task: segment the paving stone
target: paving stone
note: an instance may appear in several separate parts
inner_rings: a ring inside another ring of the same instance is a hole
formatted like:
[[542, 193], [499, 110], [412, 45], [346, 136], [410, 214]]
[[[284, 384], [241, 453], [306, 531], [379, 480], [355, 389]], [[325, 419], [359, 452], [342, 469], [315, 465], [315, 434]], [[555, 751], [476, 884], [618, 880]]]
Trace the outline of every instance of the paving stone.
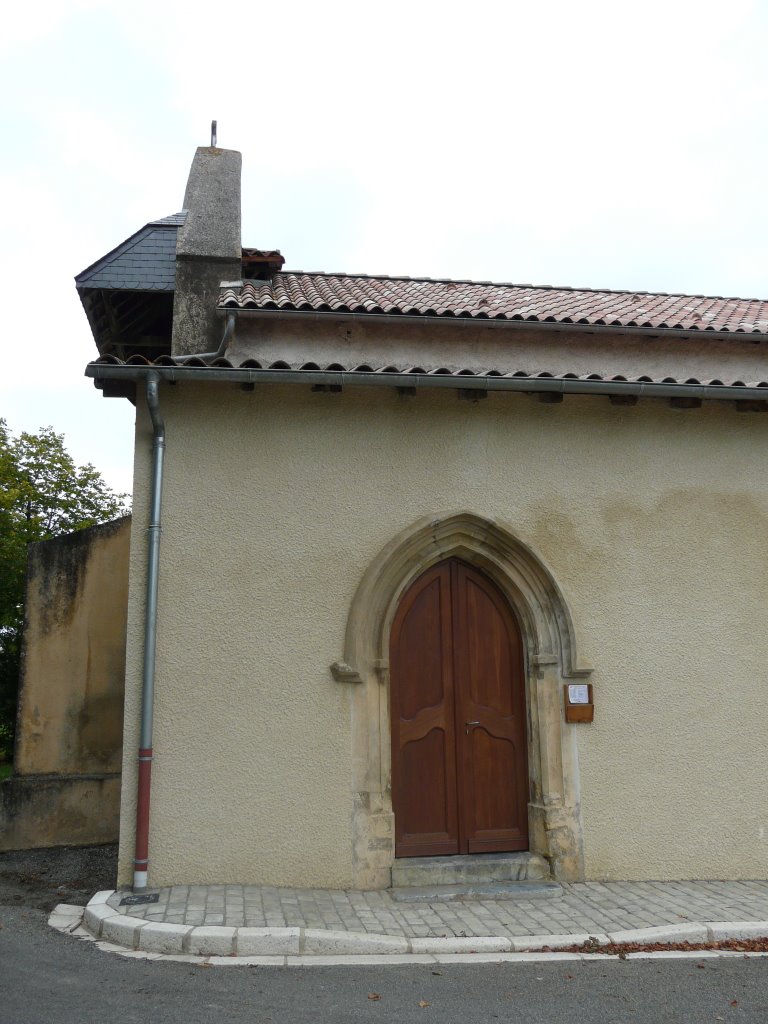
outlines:
[[300, 949], [300, 928], [240, 928], [237, 933], [236, 942], [236, 952], [238, 956], [249, 956], [291, 954], [298, 954]]
[[308, 929], [304, 931], [303, 944], [303, 953], [308, 954], [330, 955], [335, 954], [378, 953], [405, 953], [409, 952], [407, 939], [394, 936], [376, 935], [362, 935], [358, 933], [323, 931]]
[[263, 956], [225, 957], [213, 956], [208, 959], [208, 963], [212, 966], [284, 966], [286, 961], [285, 956]]
[[187, 947], [186, 951], [192, 955], [209, 956], [231, 956], [235, 951], [235, 939], [236, 929], [232, 927], [210, 926], [201, 926], [192, 929], [187, 938]]
[[411, 939], [411, 948], [413, 952], [438, 954], [453, 953], [509, 952], [511, 948], [509, 939], [505, 937], [479, 937], [417, 938]]
[[50, 914], [48, 921], [48, 925], [54, 929], [63, 931], [70, 930], [82, 924], [83, 908], [77, 908], [80, 912], [75, 914], [69, 913], [56, 913], [56, 910]]
[[522, 936], [515, 936], [510, 939], [513, 951], [523, 951], [534, 950], [543, 946], [547, 946], [553, 949], [560, 949], [567, 946], [584, 944], [592, 938], [602, 945], [608, 944], [609, 939], [607, 934], [593, 933], [571, 933], [567, 934], [546, 934]]
[[90, 933], [98, 939], [101, 935], [103, 921], [115, 915], [115, 909], [103, 902], [95, 904], [89, 903], [84, 912], [83, 919], [83, 924]]
[[[200, 886], [177, 886], [159, 891], [159, 903], [134, 907], [119, 907], [122, 891], [103, 890], [87, 911], [89, 931], [98, 934], [107, 915], [138, 921], [145, 927], [157, 925], [216, 928], [303, 928], [327, 935], [351, 934], [353, 941], [375, 941], [377, 936], [402, 941], [407, 935], [416, 939], [440, 938], [467, 939], [477, 936], [494, 939], [546, 936], [552, 945], [560, 936], [633, 933], [644, 928], [653, 936], [683, 935], [690, 941], [701, 921], [717, 928], [722, 922], [745, 926], [751, 935], [756, 922], [768, 920], [768, 881], [722, 883], [577, 883], [563, 886], [563, 898], [543, 904], [531, 900], [504, 902], [491, 899], [405, 905], [394, 902], [389, 892], [348, 892], [234, 885]], [[123, 923], [120, 935], [137, 926]]]
[[107, 903], [109, 899], [114, 897], [116, 898], [121, 895], [114, 890], [101, 890], [94, 894], [89, 901], [89, 906], [93, 906]]
[[149, 952], [168, 953], [184, 953], [183, 945], [185, 938], [193, 930], [188, 926], [181, 926], [172, 924], [149, 922], [141, 930], [139, 937], [140, 948]]
[[706, 926], [709, 937], [712, 941], [731, 939], [739, 940], [764, 937], [768, 936], [768, 920], [763, 921], [721, 922], [707, 922]]
[[137, 944], [137, 936], [139, 931], [147, 925], [133, 917], [122, 915], [116, 915], [106, 919], [102, 922], [101, 939], [133, 950]]
[[[459, 964], [496, 963], [508, 962], [527, 955], [500, 951], [495, 953], [491, 952], [485, 953], [441, 953], [435, 954], [434, 958], [437, 963], [442, 965]], [[562, 954], [550, 954], [551, 957], [567, 957]]]
[[705, 925], [687, 924], [634, 929], [609, 933], [609, 938], [615, 943], [632, 942], [706, 942], [708, 937]]

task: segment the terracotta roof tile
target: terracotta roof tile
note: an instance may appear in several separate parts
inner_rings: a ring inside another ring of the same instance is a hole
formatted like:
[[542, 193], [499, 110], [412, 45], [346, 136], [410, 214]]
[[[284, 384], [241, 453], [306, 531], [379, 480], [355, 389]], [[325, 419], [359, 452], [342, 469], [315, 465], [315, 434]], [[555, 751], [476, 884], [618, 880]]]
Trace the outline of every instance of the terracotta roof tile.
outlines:
[[165, 355], [153, 361], [142, 355], [135, 354], [125, 361], [114, 355], [104, 355], [88, 364], [90, 367], [115, 366], [201, 368], [272, 370], [288, 370], [298, 373], [305, 372], [309, 375], [314, 371], [335, 372], [343, 374], [353, 383], [355, 375], [374, 373], [408, 376], [412, 374], [433, 375], [445, 375], [460, 379], [489, 377], [520, 378], [530, 381], [534, 392], [536, 380], [578, 380], [608, 383], [613, 382], [683, 384], [695, 386], [754, 388], [768, 389], [768, 381], [733, 379], [658, 376], [641, 375], [629, 377], [619, 374], [599, 374], [554, 373], [546, 371], [528, 372], [522, 369], [504, 373], [496, 369], [480, 371], [464, 368], [453, 370], [443, 366], [426, 368], [419, 366], [389, 364], [381, 366], [362, 364], [345, 366], [337, 362], [321, 365], [314, 362], [260, 361], [253, 358], [235, 362], [223, 357], [209, 363], [195, 355], [173, 357]]
[[372, 314], [567, 324], [598, 325], [672, 330], [768, 334], [768, 301], [750, 299], [567, 288], [477, 282], [280, 271], [267, 280], [246, 281], [240, 286], [221, 289], [219, 307], [242, 309]]

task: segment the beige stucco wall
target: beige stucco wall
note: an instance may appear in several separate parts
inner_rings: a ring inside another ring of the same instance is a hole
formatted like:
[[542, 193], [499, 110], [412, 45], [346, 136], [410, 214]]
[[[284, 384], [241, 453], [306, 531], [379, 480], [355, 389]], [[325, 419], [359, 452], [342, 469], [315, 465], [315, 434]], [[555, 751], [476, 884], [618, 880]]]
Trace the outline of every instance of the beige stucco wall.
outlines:
[[280, 359], [293, 366], [312, 361], [323, 368], [336, 362], [347, 368], [364, 363], [376, 368], [391, 364], [401, 369], [415, 365], [428, 371], [440, 367], [458, 370], [515, 372], [589, 375], [665, 378], [754, 382], [768, 380], [768, 355], [765, 347], [746, 334], [721, 335], [705, 333], [675, 339], [672, 344], [663, 332], [656, 334], [599, 329], [553, 329], [548, 323], [536, 326], [437, 320], [415, 325], [392, 318], [385, 322], [366, 322], [362, 319], [335, 321], [299, 315], [282, 320], [249, 316], [247, 311], [240, 314], [234, 339], [225, 353], [234, 366], [247, 359], [257, 359], [264, 367]]
[[54, 774], [117, 773], [121, 772], [123, 700], [130, 516], [31, 546], [28, 563], [24, 647], [14, 766], [16, 774]]
[[130, 516], [31, 546], [28, 560], [24, 641], [13, 776], [0, 785], [0, 850], [41, 846], [114, 842], [118, 836], [121, 763]]
[[[349, 606], [363, 573], [394, 536], [421, 518], [465, 511], [497, 521], [536, 552], [556, 578], [570, 606], [581, 653], [594, 666], [595, 722], [576, 729], [587, 878], [767, 877], [768, 873], [768, 800], [765, 777], [768, 563], [768, 493], [765, 486], [768, 417], [713, 403], [685, 412], [649, 399], [632, 408], [611, 406], [606, 399], [574, 398], [549, 406], [524, 395], [494, 394], [475, 404], [457, 400], [453, 391], [402, 398], [383, 388], [317, 395], [305, 389], [181, 384], [160, 389], [168, 440], [164, 497], [149, 884], [239, 881], [336, 887], [352, 884], [351, 685], [333, 681], [328, 666], [341, 657]], [[145, 528], [151, 433], [139, 402], [126, 692], [126, 720], [120, 880], [130, 881], [140, 678]]]

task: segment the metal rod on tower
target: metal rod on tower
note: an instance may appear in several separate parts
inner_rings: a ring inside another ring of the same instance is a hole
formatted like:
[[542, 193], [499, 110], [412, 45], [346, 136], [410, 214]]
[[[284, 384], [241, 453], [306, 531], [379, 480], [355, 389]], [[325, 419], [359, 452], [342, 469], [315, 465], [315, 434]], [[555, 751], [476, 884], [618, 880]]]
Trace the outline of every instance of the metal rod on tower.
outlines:
[[211, 126], [211, 148], [215, 148], [217, 145], [217, 121], [212, 119]]

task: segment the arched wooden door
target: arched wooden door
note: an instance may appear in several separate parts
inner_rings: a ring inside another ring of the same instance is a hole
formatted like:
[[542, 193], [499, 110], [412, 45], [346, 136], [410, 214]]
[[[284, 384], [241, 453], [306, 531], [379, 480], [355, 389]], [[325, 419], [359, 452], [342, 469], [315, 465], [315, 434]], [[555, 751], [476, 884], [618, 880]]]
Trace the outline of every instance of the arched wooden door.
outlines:
[[483, 573], [458, 559], [449, 559], [431, 568], [416, 580], [402, 598], [393, 623], [390, 645], [393, 804], [395, 817], [396, 857], [523, 850], [528, 848], [528, 782], [523, 644], [520, 628], [503, 594]]

